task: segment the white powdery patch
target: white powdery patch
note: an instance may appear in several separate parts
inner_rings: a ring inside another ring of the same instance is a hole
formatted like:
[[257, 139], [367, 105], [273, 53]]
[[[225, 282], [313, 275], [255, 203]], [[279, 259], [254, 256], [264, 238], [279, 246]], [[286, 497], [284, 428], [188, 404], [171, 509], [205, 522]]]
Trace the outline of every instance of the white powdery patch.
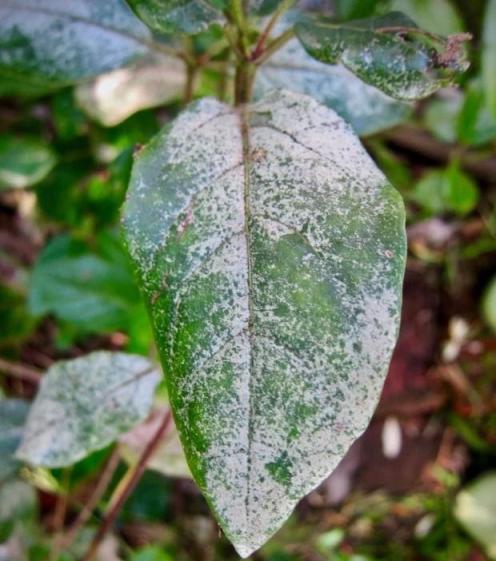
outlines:
[[20, 47], [16, 49], [6, 48], [0, 52], [0, 63], [13, 67], [18, 62], [21, 67], [26, 63], [26, 52], [35, 53], [32, 63], [40, 75], [51, 77], [58, 81], [77, 80], [116, 68], [147, 53], [149, 48], [145, 44], [150, 38], [150, 31], [132, 13], [127, 5], [119, 0], [108, 0], [104, 2], [97, 0], [3, 0], [0, 6], [0, 28], [4, 36], [13, 35]]
[[257, 75], [256, 90], [257, 95], [264, 95], [271, 89], [289, 88], [293, 91], [310, 95], [325, 105], [332, 108], [353, 126], [358, 135], [369, 135], [397, 124], [406, 118], [410, 111], [409, 104], [398, 101], [384, 94], [379, 90], [366, 84], [341, 65], [331, 65], [320, 63], [308, 55], [298, 40], [294, 39], [273, 56], [260, 70]]
[[146, 417], [152, 405], [155, 388], [160, 379], [160, 372], [144, 357], [122, 353], [98, 351], [77, 359], [57, 363], [51, 367], [43, 378], [39, 391], [28, 416], [22, 442], [17, 453], [19, 458], [35, 465], [50, 467], [59, 467], [73, 464], [93, 451], [106, 446]]
[[[259, 547], [279, 528], [299, 500], [331, 472], [368, 423], [384, 380], [398, 328], [402, 272], [405, 257], [404, 216], [401, 202], [342, 118], [307, 96], [276, 91], [242, 113], [210, 99], [194, 104], [140, 154], [134, 169], [125, 212], [127, 239], [148, 295], [181, 436], [192, 469], [226, 533], [243, 557]], [[243, 139], [241, 122], [246, 119], [248, 135]]]

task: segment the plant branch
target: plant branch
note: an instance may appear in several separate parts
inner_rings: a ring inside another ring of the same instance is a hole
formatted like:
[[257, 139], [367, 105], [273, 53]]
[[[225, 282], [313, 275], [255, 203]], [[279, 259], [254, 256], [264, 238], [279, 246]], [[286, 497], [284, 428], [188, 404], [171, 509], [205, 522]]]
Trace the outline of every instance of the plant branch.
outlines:
[[11, 362], [0, 358], [0, 371], [12, 377], [20, 379], [29, 382], [33, 384], [37, 384], [41, 381], [42, 377], [42, 373], [38, 370], [21, 364]]
[[271, 42], [257, 59], [255, 62], [257, 65], [261, 65], [285, 44], [294, 37], [294, 29], [287, 29], [286, 31]]
[[160, 444], [162, 438], [170, 426], [172, 418], [170, 409], [164, 417], [162, 422], [153, 437], [147, 445], [138, 462], [124, 477], [125, 486], [119, 484], [109, 504], [109, 508], [103, 521], [93, 539], [82, 561], [93, 561], [99, 547], [102, 541], [112, 526], [122, 508], [141, 478], [150, 459]]
[[69, 548], [77, 536], [82, 527], [87, 523], [109, 485], [120, 460], [120, 454], [117, 446], [115, 447], [105, 465], [102, 471], [98, 481], [86, 503], [76, 519], [66, 533], [60, 540], [56, 547], [56, 551], [60, 552], [65, 549]]
[[418, 154], [432, 161], [447, 162], [456, 156], [459, 158], [460, 164], [463, 168], [479, 179], [489, 182], [493, 182], [496, 175], [496, 158], [492, 156], [483, 156], [479, 153], [472, 150], [462, 148], [458, 145], [440, 142], [427, 132], [410, 125], [406, 125], [392, 129], [382, 134], [385, 139], [393, 145], [405, 150]]
[[254, 61], [258, 59], [263, 53], [265, 48], [265, 44], [268, 39], [281, 15], [291, 7], [295, 0], [284, 0], [279, 6], [272, 16], [269, 22], [261, 34], [254, 49], [251, 54], [250, 59]]

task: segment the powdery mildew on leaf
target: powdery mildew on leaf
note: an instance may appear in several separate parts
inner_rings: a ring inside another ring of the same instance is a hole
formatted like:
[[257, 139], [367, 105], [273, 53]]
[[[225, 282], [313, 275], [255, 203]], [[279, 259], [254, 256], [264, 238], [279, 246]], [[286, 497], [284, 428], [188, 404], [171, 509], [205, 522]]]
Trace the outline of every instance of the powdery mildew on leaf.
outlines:
[[177, 425], [191, 470], [226, 533], [242, 557], [257, 549], [282, 525], [298, 501], [329, 474], [370, 421], [387, 370], [398, 327], [405, 254], [404, 211], [401, 198], [377, 168], [347, 124], [337, 114], [306, 96], [285, 91], [275, 93], [240, 111], [208, 98], [192, 105], [146, 147], [135, 162], [124, 215], [125, 234], [149, 304]]
[[58, 362], [49, 369], [43, 378], [38, 393], [29, 413], [22, 442], [17, 452], [17, 457], [32, 464], [50, 467], [59, 467], [73, 464], [93, 451], [103, 448], [144, 419], [148, 414], [152, 405], [155, 388], [160, 378], [157, 368], [147, 359], [141, 356], [114, 352], [98, 351], [77, 359]]
[[223, 22], [223, 8], [228, 4], [227, 0], [128, 0], [136, 14], [149, 26], [156, 31], [168, 33], [173, 32], [182, 32], [192, 34], [199, 32], [208, 28], [211, 24]]
[[139, 58], [148, 52], [151, 34], [144, 24], [137, 19], [123, 0], [3, 0], [0, 4], [0, 76], [23, 76], [28, 82], [58, 85], [88, 77], [120, 67]]
[[18, 399], [0, 399], [0, 484], [6, 479], [14, 474], [17, 469], [19, 462], [14, 458], [14, 454], [22, 437], [25, 421], [29, 408], [29, 404], [25, 401]]
[[398, 99], [405, 100], [415, 100], [428, 96], [443, 87], [451, 84], [469, 67], [461, 44], [467, 37], [460, 38], [453, 42], [440, 36], [425, 35], [410, 18], [398, 12], [392, 12], [383, 16], [361, 20], [356, 20], [337, 24], [326, 20], [304, 18], [294, 26], [296, 35], [309, 54], [316, 59], [326, 63], [343, 65], [365, 82]]
[[256, 90], [258, 94], [265, 93], [274, 88], [289, 88], [293, 91], [309, 95], [336, 111], [344, 119], [351, 124], [356, 133], [360, 135], [370, 135], [398, 124], [407, 118], [411, 111], [409, 104], [394, 99], [384, 94], [379, 90], [366, 84], [341, 65], [329, 65], [318, 62], [307, 54], [298, 41], [293, 39], [264, 64], [257, 73]]

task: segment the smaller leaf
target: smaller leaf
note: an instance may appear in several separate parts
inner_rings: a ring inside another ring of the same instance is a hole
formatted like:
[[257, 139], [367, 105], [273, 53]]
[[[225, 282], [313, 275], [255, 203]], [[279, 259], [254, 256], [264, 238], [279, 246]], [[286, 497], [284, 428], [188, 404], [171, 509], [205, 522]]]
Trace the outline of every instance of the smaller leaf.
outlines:
[[60, 467], [70, 465], [85, 457], [91, 452], [105, 447], [145, 418], [148, 414], [152, 405], [155, 388], [161, 378], [158, 369], [146, 358], [136, 355], [98, 351], [77, 359], [58, 362], [47, 371], [27, 419], [23, 440], [17, 452], [17, 457], [32, 464], [48, 467]]
[[272, 89], [288, 88], [292, 91], [309, 95], [334, 110], [349, 123], [360, 136], [370, 135], [398, 124], [406, 119], [411, 113], [410, 105], [387, 96], [377, 89], [365, 83], [341, 65], [331, 65], [320, 63], [307, 54], [297, 40], [292, 40], [262, 66], [258, 72], [255, 87], [255, 96], [260, 97]]
[[296, 34], [309, 54], [320, 61], [330, 64], [342, 64], [367, 83], [398, 99], [413, 100], [428, 96], [438, 89], [450, 84], [468, 67], [461, 44], [468, 36], [461, 34], [445, 38], [420, 30], [410, 18], [398, 12], [394, 12], [384, 16], [338, 24], [322, 19], [303, 19], [295, 25]]
[[18, 138], [8, 135], [2, 135], [0, 138], [0, 190], [11, 188], [24, 188], [32, 185], [42, 180], [50, 171], [53, 167], [56, 161], [55, 156], [51, 149], [41, 142], [37, 140], [25, 138]]
[[148, 57], [134, 65], [126, 68], [118, 69], [98, 77], [92, 81], [81, 84], [76, 89], [76, 98], [80, 106], [95, 120], [106, 126], [113, 126], [120, 123], [138, 111], [160, 105], [178, 98], [183, 91], [185, 82], [185, 72], [183, 63], [171, 57]]
[[[37, 507], [37, 499], [35, 489], [30, 485], [19, 479], [13, 479], [0, 486], [0, 525], [4, 524], [9, 521], [16, 522], [22, 519], [28, 519], [32, 517], [36, 511]], [[1, 555], [2, 551], [0, 547], [0, 559], [4, 559]]]
[[482, 307], [483, 315], [487, 323], [495, 333], [496, 331], [496, 278], [494, 278], [489, 285], [484, 294], [482, 302]]
[[496, 559], [496, 472], [489, 472], [484, 475], [458, 493], [455, 506], [455, 513], [456, 517], [469, 533], [486, 548], [488, 554], [491, 558]]
[[29, 404], [23, 400], [15, 399], [0, 399], [0, 483], [15, 473], [19, 466], [19, 461], [14, 458], [14, 454], [22, 437], [25, 420], [29, 409]]
[[223, 22], [223, 16], [222, 9], [227, 5], [227, 0], [126, 0], [137, 16], [153, 30], [160, 33], [169, 33], [182, 32], [188, 34], [194, 34], [206, 29], [212, 24]]
[[128, 328], [134, 319], [135, 314], [142, 314], [143, 307], [127, 257], [117, 240], [111, 236], [102, 235], [98, 238], [95, 249], [90, 250], [87, 245], [64, 234], [55, 238], [44, 248], [33, 270], [30, 284], [29, 305], [31, 312], [36, 316], [52, 313], [60, 319], [72, 324], [87, 332], [106, 332]]
[[424, 175], [419, 181], [415, 187], [412, 198], [416, 202], [425, 209], [432, 213], [452, 212], [462, 216], [467, 214], [473, 210], [477, 204], [479, 196], [477, 184], [473, 181], [471, 177], [461, 170], [457, 162], [453, 162], [446, 170], [434, 170]]
[[461, 170], [459, 164], [455, 160], [446, 170], [446, 181], [444, 185], [444, 190], [443, 195], [448, 209], [457, 214], [462, 216], [467, 214], [473, 210], [476, 206], [479, 198], [479, 193], [477, 185], [470, 176]]
[[[159, 447], [148, 463], [148, 468], [161, 473], [167, 476], [191, 478], [191, 474], [187, 464], [174, 421], [171, 419], [171, 424], [168, 430], [165, 434]], [[153, 411], [149, 418], [142, 423], [120, 437], [119, 440], [122, 455], [129, 464], [135, 464], [147, 445], [152, 439], [164, 417], [168, 413], [169, 407], [163, 407]]]

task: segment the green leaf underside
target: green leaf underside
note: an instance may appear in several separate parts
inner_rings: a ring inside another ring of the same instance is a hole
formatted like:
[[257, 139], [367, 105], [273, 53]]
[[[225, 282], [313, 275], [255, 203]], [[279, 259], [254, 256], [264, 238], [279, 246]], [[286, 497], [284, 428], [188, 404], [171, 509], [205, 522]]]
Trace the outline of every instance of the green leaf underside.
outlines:
[[39, 391], [29, 413], [22, 442], [17, 452], [17, 457], [32, 464], [50, 467], [60, 467], [72, 464], [94, 451], [105, 447], [145, 418], [148, 414], [152, 405], [155, 388], [160, 378], [160, 373], [149, 360], [141, 356], [114, 352], [98, 351], [77, 359], [57, 363], [48, 370], [41, 383]]
[[257, 71], [256, 94], [266, 92], [273, 88], [288, 88], [296, 92], [310, 95], [325, 105], [333, 109], [352, 126], [356, 133], [362, 136], [373, 134], [398, 124], [407, 118], [411, 111], [410, 106], [383, 94], [380, 90], [366, 84], [341, 65], [329, 65], [318, 62], [307, 54], [298, 41], [294, 39], [274, 55]]
[[368, 423], [382, 386], [397, 333], [405, 255], [404, 211], [401, 198], [375, 166], [349, 127], [332, 111], [305, 95], [277, 91], [241, 112], [209, 98], [192, 105], [141, 152], [135, 162], [123, 219], [126, 236], [150, 309], [176, 422], [191, 470], [226, 533], [242, 556], [247, 556], [265, 542], [287, 518], [298, 501], [330, 473]]
[[15, 399], [2, 399], [0, 402], [0, 485], [7, 478], [14, 474], [20, 463], [14, 458], [14, 454], [22, 437], [25, 419], [29, 409], [29, 404], [23, 400]]
[[0, 77], [6, 80], [24, 81], [31, 89], [56, 87], [97, 75], [128, 64], [149, 52], [150, 32], [135, 16], [123, 0], [80, 0], [76, 1], [58, 0], [3, 0], [0, 5]]
[[306, 19], [296, 24], [295, 29], [297, 36], [309, 54], [316, 59], [329, 64], [342, 64], [365, 82], [398, 99], [413, 100], [428, 96], [440, 88], [451, 84], [469, 66], [459, 51], [447, 55], [447, 41], [440, 37], [435, 40], [418, 29], [414, 22], [401, 13], [394, 12], [385, 16], [337, 24], [317, 19]]

